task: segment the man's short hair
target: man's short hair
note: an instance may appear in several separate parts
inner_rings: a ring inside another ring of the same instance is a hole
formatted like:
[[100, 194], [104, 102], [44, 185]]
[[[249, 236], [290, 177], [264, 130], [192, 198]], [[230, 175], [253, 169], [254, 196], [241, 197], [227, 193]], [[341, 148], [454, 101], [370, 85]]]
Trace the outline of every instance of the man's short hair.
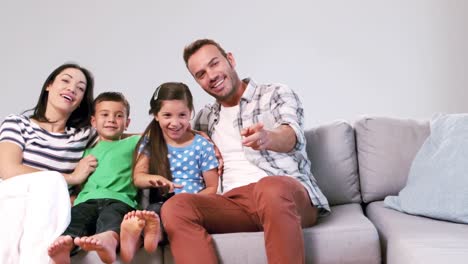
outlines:
[[212, 45], [216, 47], [221, 53], [225, 58], [227, 58], [227, 54], [223, 48], [215, 41], [211, 39], [198, 39], [185, 47], [184, 50], [183, 56], [186, 66], [188, 66], [188, 62], [189, 58], [201, 48], [206, 45]]

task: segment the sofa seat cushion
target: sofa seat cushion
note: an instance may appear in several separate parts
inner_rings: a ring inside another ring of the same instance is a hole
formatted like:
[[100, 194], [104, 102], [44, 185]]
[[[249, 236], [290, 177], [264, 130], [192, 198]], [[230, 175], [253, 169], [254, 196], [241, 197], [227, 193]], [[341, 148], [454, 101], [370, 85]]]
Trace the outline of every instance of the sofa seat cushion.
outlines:
[[468, 225], [454, 223], [418, 216], [411, 215], [399, 212], [385, 207], [383, 201], [370, 203], [366, 209], [367, 215], [377, 228], [381, 241], [383, 258], [387, 264], [414, 263], [423, 263], [427, 264], [436, 263], [467, 263], [468, 255]]
[[392, 251], [396, 253], [391, 255], [391, 260], [387, 263], [423, 264], [438, 263], [463, 264], [467, 263], [468, 252], [468, 247], [466, 239], [447, 238], [437, 239], [407, 239], [401, 239], [397, 244], [396, 242]]
[[[319, 219], [318, 224], [313, 227], [304, 229], [304, 238], [306, 257], [306, 263], [311, 263], [320, 264], [327, 263], [331, 264], [338, 263], [354, 263], [358, 264], [375, 263], [380, 263], [380, 251], [378, 234], [375, 228], [369, 220], [365, 217], [359, 204], [347, 204], [347, 205], [332, 206], [331, 214], [326, 217]], [[249, 264], [267, 263], [266, 255], [264, 245], [264, 237], [263, 232], [216, 234], [213, 237], [221, 263], [230, 264]], [[165, 254], [164, 259], [166, 264], [174, 263], [169, 246], [164, 251]]]
[[[133, 263], [139, 263], [143, 264], [147, 263], [156, 264], [164, 264], [163, 257], [163, 252], [159, 247], [156, 252], [152, 254], [148, 254], [145, 250], [141, 249], [137, 252], [132, 262]], [[91, 264], [102, 263], [99, 257], [95, 251], [91, 252], [81, 251], [78, 254], [72, 257], [72, 264]], [[118, 257], [116, 262], [113, 263], [118, 264], [122, 264], [126, 262], [121, 261], [119, 257]]]

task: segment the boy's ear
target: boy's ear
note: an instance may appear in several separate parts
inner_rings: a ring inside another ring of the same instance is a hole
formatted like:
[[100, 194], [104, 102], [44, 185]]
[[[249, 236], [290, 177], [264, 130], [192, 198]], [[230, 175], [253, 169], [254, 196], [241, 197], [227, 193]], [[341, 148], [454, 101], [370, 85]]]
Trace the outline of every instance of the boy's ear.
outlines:
[[131, 119], [129, 118], [127, 118], [126, 127], [125, 125], [125, 130], [129, 128], [128, 127], [130, 123]]
[[96, 128], [96, 119], [94, 115], [92, 116], [91, 117], [91, 124], [93, 128]]

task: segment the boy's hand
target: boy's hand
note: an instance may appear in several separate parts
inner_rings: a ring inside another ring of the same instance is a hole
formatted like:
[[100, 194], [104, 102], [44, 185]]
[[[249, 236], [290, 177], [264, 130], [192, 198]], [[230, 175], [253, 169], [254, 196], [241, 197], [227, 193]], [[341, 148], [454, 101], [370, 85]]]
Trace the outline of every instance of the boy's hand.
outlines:
[[72, 179], [70, 180], [73, 181], [68, 183], [75, 184], [79, 184], [83, 183], [92, 172], [94, 172], [97, 166], [97, 159], [92, 155], [88, 155], [80, 160], [72, 174], [70, 175]]
[[181, 189], [179, 188], [183, 188], [183, 185], [174, 183], [165, 178], [161, 176], [154, 176], [153, 179], [150, 179], [149, 182], [153, 187], [158, 188], [167, 188], [170, 190], [167, 192], [174, 192], [175, 187], [176, 188]]

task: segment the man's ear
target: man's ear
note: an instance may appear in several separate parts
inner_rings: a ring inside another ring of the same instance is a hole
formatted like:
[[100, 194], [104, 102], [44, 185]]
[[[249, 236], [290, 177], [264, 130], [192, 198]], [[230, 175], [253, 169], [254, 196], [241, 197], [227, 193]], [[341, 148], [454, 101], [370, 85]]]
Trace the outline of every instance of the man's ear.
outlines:
[[93, 116], [95, 115], [91, 116], [91, 123], [92, 127], [96, 128], [97, 125], [96, 126], [96, 122], [97, 124], [95, 116]]
[[236, 62], [232, 53], [230, 52], [229, 51], [226, 55], [226, 57], [232, 68], [235, 68], [236, 66]]

